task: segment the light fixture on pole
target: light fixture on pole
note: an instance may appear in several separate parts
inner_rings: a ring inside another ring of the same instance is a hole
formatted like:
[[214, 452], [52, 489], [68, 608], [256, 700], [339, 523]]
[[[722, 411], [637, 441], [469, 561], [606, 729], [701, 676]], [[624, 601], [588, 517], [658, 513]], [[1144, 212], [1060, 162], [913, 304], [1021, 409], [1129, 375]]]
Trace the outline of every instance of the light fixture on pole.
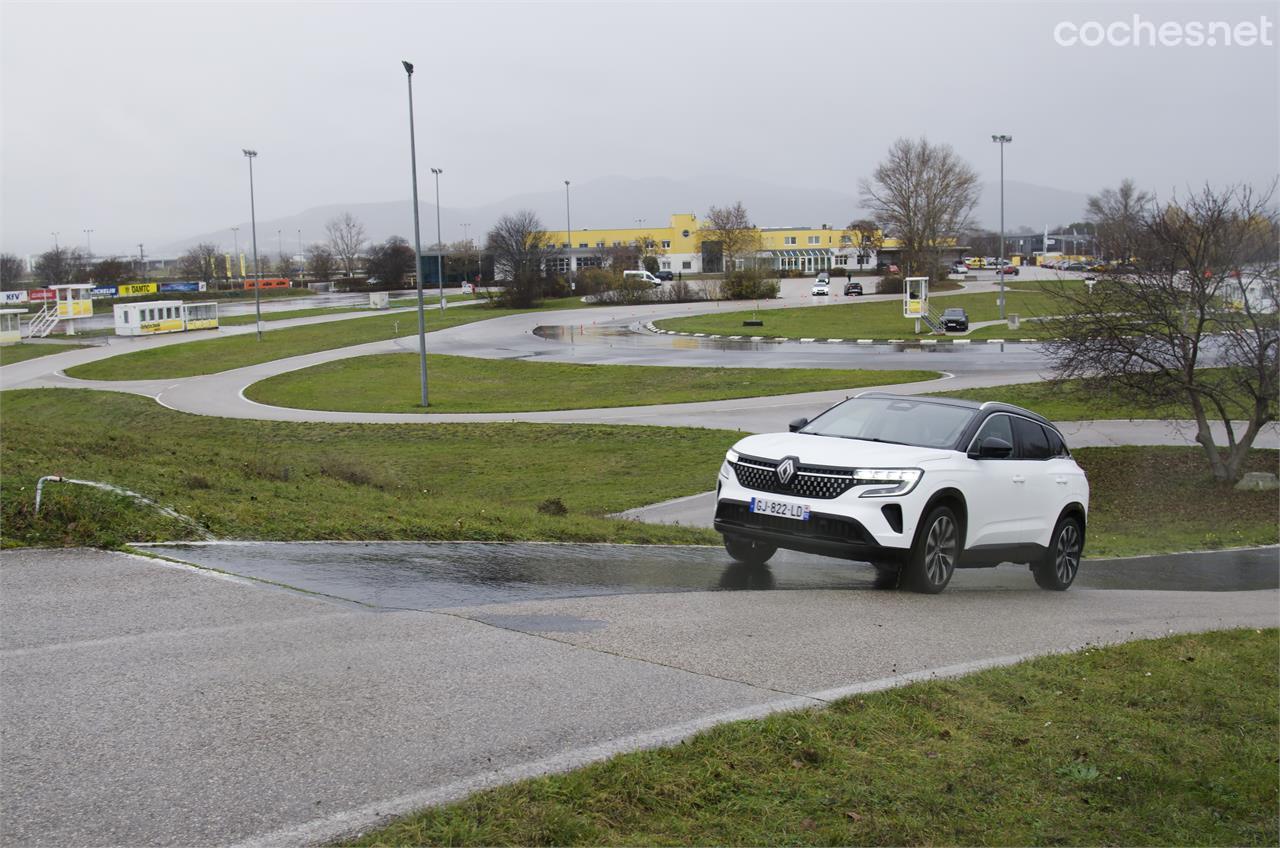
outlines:
[[564, 180], [564, 184], [566, 189], [566, 259], [571, 293], [576, 290], [573, 274], [572, 243], [571, 223], [570, 214], [570, 196], [569, 192], [570, 180]]
[[442, 242], [441, 225], [441, 217], [439, 195], [439, 178], [444, 170], [432, 167], [431, 170], [435, 178], [435, 200], [437, 223], [437, 241], [436, 245], [437, 259], [438, 292], [440, 308], [443, 312], [446, 306], [446, 300], [443, 291], [443, 253], [444, 247]]
[[1006, 275], [1004, 265], [1004, 175], [1003, 152], [1004, 145], [1012, 141], [1012, 136], [1005, 134], [992, 134], [992, 141], [1000, 145], [1000, 247], [997, 265], [997, 271], [999, 279], [999, 314], [1001, 320], [1005, 320], [1005, 279]]
[[260, 342], [262, 338], [262, 324], [260, 304], [261, 276], [256, 239], [256, 210], [254, 192], [253, 167], [253, 161], [258, 154], [256, 150], [243, 149], [244, 156], [248, 159], [251, 195], [251, 228], [254, 260], [255, 292], [255, 319], [257, 338]]
[[418, 187], [416, 175], [416, 146], [414, 125], [412, 83], [413, 65], [407, 61], [401, 61], [407, 75], [409, 108], [413, 212], [414, 222], [415, 271], [418, 314], [421, 396], [421, 406], [428, 407], [428, 392], [422, 269], [422, 258], [420, 246], [420, 230], [418, 200]]

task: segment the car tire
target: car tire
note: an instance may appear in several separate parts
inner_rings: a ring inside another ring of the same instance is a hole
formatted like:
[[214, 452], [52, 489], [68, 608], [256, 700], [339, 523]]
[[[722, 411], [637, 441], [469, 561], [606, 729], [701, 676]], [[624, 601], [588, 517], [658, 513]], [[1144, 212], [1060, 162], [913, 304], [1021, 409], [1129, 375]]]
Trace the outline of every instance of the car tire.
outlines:
[[944, 590], [948, 584], [963, 550], [961, 526], [954, 513], [948, 506], [937, 506], [928, 513], [919, 530], [916, 542], [902, 572], [902, 583], [916, 593], [937, 594]]
[[1073, 516], [1064, 516], [1057, 524], [1052, 535], [1049, 548], [1041, 559], [1032, 565], [1032, 572], [1038, 586], [1044, 589], [1054, 591], [1064, 591], [1070, 587], [1078, 573], [1083, 546], [1084, 536], [1079, 520]]
[[729, 556], [735, 560], [751, 566], [762, 566], [777, 552], [777, 546], [764, 542], [737, 537], [724, 536], [724, 545]]

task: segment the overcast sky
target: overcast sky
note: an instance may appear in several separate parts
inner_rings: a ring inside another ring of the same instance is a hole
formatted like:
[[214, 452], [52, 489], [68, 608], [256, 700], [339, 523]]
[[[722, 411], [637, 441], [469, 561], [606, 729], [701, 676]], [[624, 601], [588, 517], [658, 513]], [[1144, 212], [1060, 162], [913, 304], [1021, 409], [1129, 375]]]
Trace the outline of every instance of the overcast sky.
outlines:
[[[247, 219], [247, 171], [241, 148], [254, 147], [259, 220], [323, 204], [405, 199], [409, 190], [406, 93], [401, 58], [413, 61], [422, 192], [430, 192], [430, 165], [445, 168], [443, 205], [459, 208], [608, 175], [684, 177], [721, 174], [853, 192], [896, 136], [923, 136], [949, 143], [988, 179], [999, 174], [992, 132], [1013, 134], [1005, 163], [1008, 179], [1092, 193], [1127, 176], [1161, 193], [1201, 182], [1267, 182], [1278, 172], [1277, 3], [919, 3], [895, 2], [801, 3], [485, 3], [2, 3], [2, 248], [22, 254], [47, 249], [56, 230], [62, 243], [84, 244], [83, 230], [92, 227], [94, 252], [127, 250], [229, 225]], [[1130, 21], [1135, 14], [1153, 22], [1271, 21], [1271, 46], [1063, 47], [1054, 40], [1058, 23]]]

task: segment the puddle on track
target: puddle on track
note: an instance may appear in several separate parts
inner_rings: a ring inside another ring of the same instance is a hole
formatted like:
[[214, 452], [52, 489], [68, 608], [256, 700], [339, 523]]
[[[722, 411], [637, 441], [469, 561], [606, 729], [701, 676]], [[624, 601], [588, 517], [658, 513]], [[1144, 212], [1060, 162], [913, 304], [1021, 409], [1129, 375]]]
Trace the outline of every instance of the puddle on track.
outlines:
[[[426, 609], [572, 597], [665, 592], [822, 589], [851, 590], [884, 589], [870, 565], [782, 551], [765, 567], [753, 568], [731, 561], [722, 549], [710, 547], [454, 542], [217, 542], [202, 544], [154, 544], [137, 546], [170, 558], [387, 609]], [[1085, 561], [1074, 586], [1085, 589], [1146, 589], [1196, 591], [1230, 591], [1280, 588], [1278, 550], [1270, 549]], [[1026, 566], [1005, 565], [995, 569], [960, 569], [946, 591], [1038, 591]], [[590, 622], [533, 623], [529, 627], [591, 627]]]

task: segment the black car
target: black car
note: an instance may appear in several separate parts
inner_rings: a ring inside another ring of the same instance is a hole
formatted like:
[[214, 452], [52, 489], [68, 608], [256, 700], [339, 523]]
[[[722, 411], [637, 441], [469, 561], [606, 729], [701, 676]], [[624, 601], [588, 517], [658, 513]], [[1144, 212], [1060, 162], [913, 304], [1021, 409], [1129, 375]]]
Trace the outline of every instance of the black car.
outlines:
[[670, 281], [674, 280], [674, 273], [669, 270], [660, 270], [655, 275], [656, 278], [661, 281]]
[[844, 290], [844, 295], [848, 296], [852, 295], [863, 296], [863, 287], [861, 282], [855, 282], [851, 281], [846, 283]]
[[962, 331], [967, 331], [969, 328], [969, 320], [966, 311], [962, 308], [948, 308], [943, 312], [942, 321], [944, 331], [949, 331], [953, 330]]

